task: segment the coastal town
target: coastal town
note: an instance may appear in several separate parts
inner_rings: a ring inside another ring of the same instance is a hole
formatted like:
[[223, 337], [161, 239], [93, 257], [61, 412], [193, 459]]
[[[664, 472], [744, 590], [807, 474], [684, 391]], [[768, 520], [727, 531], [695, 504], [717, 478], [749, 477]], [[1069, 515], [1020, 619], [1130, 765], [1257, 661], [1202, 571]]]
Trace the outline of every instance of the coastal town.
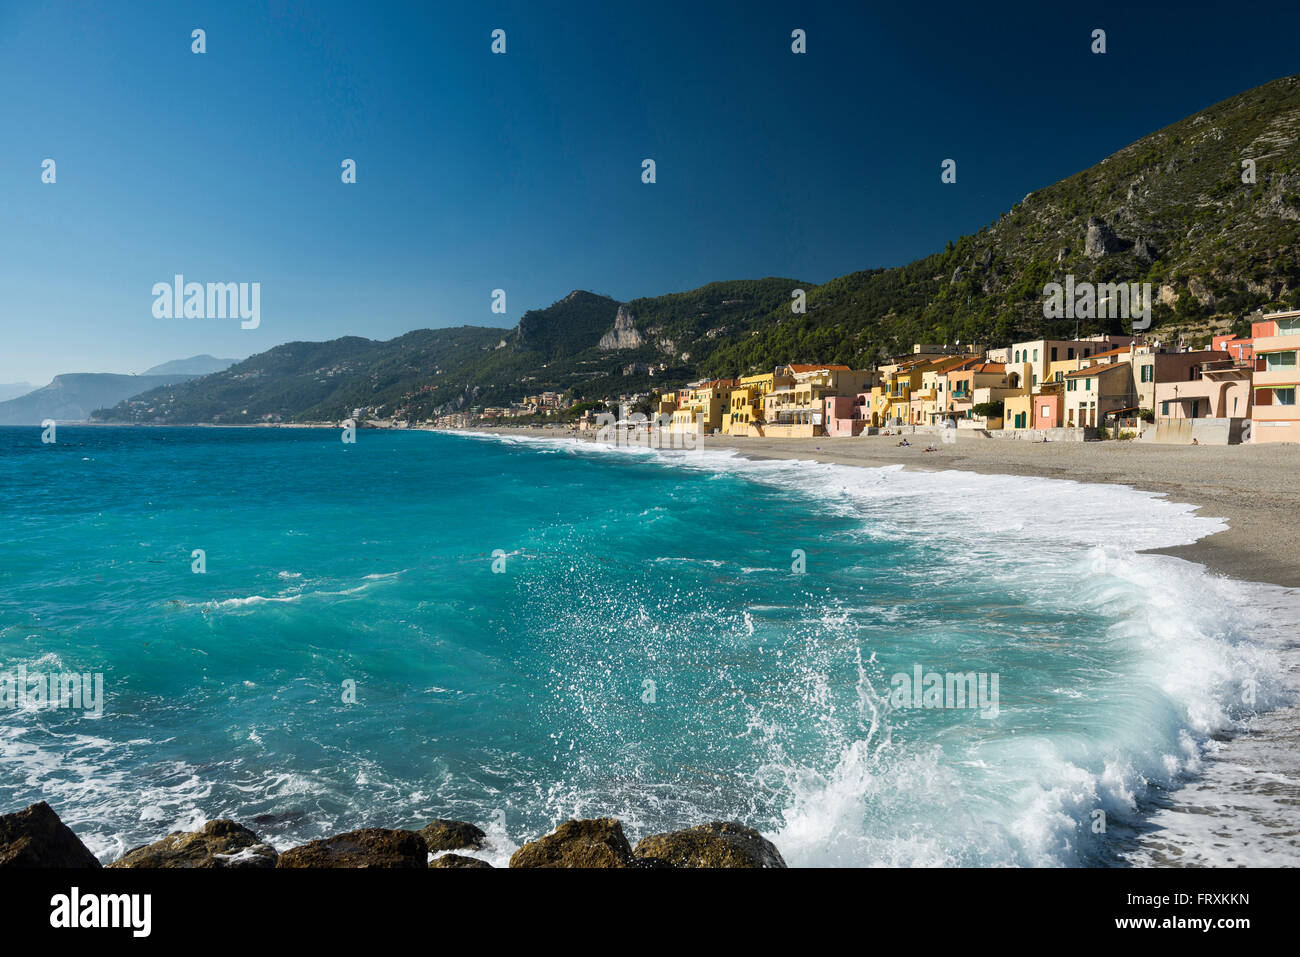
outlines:
[[793, 363], [759, 374], [691, 382], [675, 389], [622, 395], [597, 403], [578, 403], [562, 393], [544, 392], [507, 407], [471, 409], [440, 417], [430, 424], [441, 429], [517, 424], [588, 431], [608, 422], [611, 414], [675, 431], [763, 438], [844, 437], [972, 430], [982, 436], [1040, 441], [1085, 441], [1108, 438], [1191, 445], [1220, 445], [1300, 441], [1300, 310], [1266, 314], [1251, 323], [1251, 336], [1214, 335], [1208, 349], [1194, 349], [1153, 336], [1095, 335], [1065, 340], [1038, 339], [1001, 346], [914, 343], [911, 351], [866, 370], [837, 364]]

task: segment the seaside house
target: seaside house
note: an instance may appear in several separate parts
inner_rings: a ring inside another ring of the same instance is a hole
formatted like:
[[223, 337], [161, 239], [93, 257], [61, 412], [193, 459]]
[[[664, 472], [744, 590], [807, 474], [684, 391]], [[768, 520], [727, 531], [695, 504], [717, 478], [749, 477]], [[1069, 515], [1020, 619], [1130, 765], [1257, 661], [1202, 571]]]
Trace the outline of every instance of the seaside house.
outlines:
[[743, 436], [756, 435], [764, 420], [763, 398], [776, 388], [793, 387], [795, 379], [779, 369], [771, 373], [761, 374], [741, 377], [729, 394], [729, 404], [723, 420], [723, 433]]
[[654, 407], [653, 417], [656, 422], [671, 421], [671, 417], [678, 409], [677, 393], [673, 392], [659, 393], [654, 399]]
[[860, 393], [856, 395], [838, 396], [828, 396], [823, 399], [824, 409], [823, 419], [826, 435], [831, 437], [859, 436], [870, 420], [862, 414], [864, 398], [869, 400], [869, 393]]
[[675, 431], [697, 431], [703, 434], [710, 433], [721, 429], [723, 415], [730, 398], [730, 394], [736, 383], [732, 378], [694, 383], [677, 393], [677, 410], [672, 413], [670, 428]]
[[763, 397], [763, 417], [762, 434], [766, 436], [808, 436], [825, 434], [826, 398], [842, 396], [851, 400], [841, 405], [837, 409], [851, 410], [855, 398], [876, 380], [876, 372], [872, 370], [854, 370], [842, 365], [792, 364], [785, 368], [793, 382], [787, 386], [778, 386]]
[[823, 417], [822, 390], [812, 386], [798, 392], [792, 385], [775, 388], [764, 397], [763, 422], [760, 429], [762, 435], [781, 437], [809, 437], [823, 433]]
[[982, 357], [952, 357], [934, 360], [921, 370], [920, 388], [911, 396], [910, 408], [912, 424], [934, 425], [947, 418], [948, 376], [954, 371], [970, 368], [983, 362]]
[[1132, 364], [1126, 361], [1101, 361], [1064, 375], [1064, 408], [1065, 426], [1073, 428], [1102, 427], [1107, 416], [1123, 413], [1137, 414], [1137, 395], [1134, 385]]
[[984, 428], [995, 428], [1001, 425], [990, 425], [987, 420], [975, 418], [973, 410], [976, 405], [1005, 399], [1007, 395], [1015, 392], [1007, 387], [1007, 372], [1005, 363], [976, 360], [946, 373], [946, 392], [943, 417], [976, 424]]
[[1252, 420], [1251, 441], [1256, 442], [1300, 442], [1300, 407], [1297, 403], [1297, 394], [1300, 389], [1300, 310], [1265, 315], [1261, 321], [1252, 324], [1252, 343], [1254, 364], [1253, 381], [1254, 400], [1251, 415]]
[[[1167, 350], [1158, 343], [1150, 343], [1134, 347], [1129, 358], [1134, 366], [1134, 377], [1138, 404], [1140, 408], [1154, 411], [1159, 416], [1157, 391], [1163, 386], [1175, 384], [1185, 384], [1200, 379], [1203, 362], [1218, 362], [1231, 359], [1228, 352], [1211, 350], [1181, 351]], [[1236, 415], [1246, 416], [1244, 403]], [[1234, 413], [1229, 407], [1229, 417]], [[1168, 395], [1165, 389], [1162, 394]]]
[[1031, 427], [1032, 417], [1032, 402], [1033, 396], [1028, 389], [1020, 388], [1012, 391], [1003, 398], [1004, 407], [1003, 416], [1003, 428], [1010, 429], [1027, 429]]
[[1251, 370], [1248, 365], [1237, 363], [1226, 352], [1217, 354], [1220, 358], [1202, 358], [1189, 368], [1187, 380], [1156, 382], [1154, 401], [1157, 423], [1161, 419], [1248, 418], [1251, 405]]
[[1245, 439], [1254, 399], [1251, 390], [1252, 360], [1238, 360], [1233, 356], [1246, 356], [1246, 351], [1237, 349], [1232, 352], [1215, 350], [1182, 352], [1138, 351], [1134, 358], [1140, 406], [1153, 411], [1154, 427], [1148, 427], [1141, 435], [1141, 440], [1166, 444], [1237, 444]]
[[1010, 347], [1011, 357], [1009, 371], [1016, 374], [1019, 380], [1016, 384], [1031, 390], [1049, 378], [1049, 369], [1057, 362], [1086, 361], [1122, 347], [1127, 347], [1135, 337], [1106, 334], [1067, 340], [1044, 339], [1015, 343]]
[[797, 390], [805, 386], [831, 390], [836, 395], [854, 395], [869, 388], [877, 381], [878, 375], [875, 370], [854, 370], [844, 365], [792, 364], [786, 367], [786, 373], [794, 379], [794, 386]]
[[[1058, 404], [1051, 400], [1035, 405], [1035, 398], [1045, 393], [1050, 396], [1067, 391], [1065, 375], [1103, 357], [1112, 362], [1119, 354], [1118, 350], [1134, 342], [1133, 336], [1096, 335], [1070, 340], [1042, 339], [1016, 343], [1009, 347], [1010, 361], [1007, 365], [1007, 390], [1003, 397], [1004, 405], [1003, 428], [1016, 429], [1050, 428], [1059, 426], [1065, 402]], [[1037, 425], [1043, 421], [1055, 422], [1055, 425]], [[1043, 414], [1045, 405], [1049, 414]]]
[[873, 390], [872, 426], [902, 426], [911, 422], [911, 395], [920, 389], [923, 372], [933, 359], [929, 355], [918, 358], [905, 359], [880, 367], [881, 377], [879, 391]]

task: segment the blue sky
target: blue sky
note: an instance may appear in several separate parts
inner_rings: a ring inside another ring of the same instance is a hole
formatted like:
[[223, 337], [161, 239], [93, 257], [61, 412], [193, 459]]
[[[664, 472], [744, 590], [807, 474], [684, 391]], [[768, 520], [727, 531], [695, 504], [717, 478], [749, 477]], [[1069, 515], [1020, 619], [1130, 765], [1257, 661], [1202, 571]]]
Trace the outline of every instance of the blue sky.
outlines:
[[[654, 3], [168, 3], [0, 3], [0, 381], [44, 382], [60, 371], [131, 371], [198, 353], [242, 357], [285, 341], [355, 335], [386, 339], [414, 328], [466, 324], [512, 326], [522, 314], [581, 287], [623, 299], [693, 288], [710, 280], [781, 275], [818, 283], [854, 270], [907, 263], [985, 225], [1029, 192], [1078, 171], [1147, 133], [1255, 85], [1298, 71], [1296, 4], [1193, 8], [1185, 4], [1119, 5], [1060, 10], [1053, 4]], [[249, 331], [230, 319], [155, 319], [151, 288], [178, 273], [195, 282], [261, 282], [261, 325]], [[1089, 53], [1092, 29], [1107, 30], [1107, 54]], [[958, 183], [940, 183], [940, 162], [957, 159]], [[340, 162], [357, 161], [357, 184], [340, 183]], [[789, 51], [794, 27], [807, 31], [807, 54]], [[506, 29], [507, 54], [489, 52], [494, 28]], [[57, 162], [57, 184], [40, 182], [45, 157]], [[490, 312], [495, 287], [507, 292], [506, 315]], [[207, 53], [190, 52], [194, 28], [206, 30]], [[657, 183], [641, 183], [641, 162], [657, 163]]]

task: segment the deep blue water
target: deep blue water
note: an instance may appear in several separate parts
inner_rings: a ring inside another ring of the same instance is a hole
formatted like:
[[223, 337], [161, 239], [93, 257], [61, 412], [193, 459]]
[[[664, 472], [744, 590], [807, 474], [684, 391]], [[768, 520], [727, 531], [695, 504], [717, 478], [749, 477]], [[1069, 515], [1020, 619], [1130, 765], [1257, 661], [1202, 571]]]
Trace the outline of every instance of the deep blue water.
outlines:
[[[351, 446], [330, 430], [61, 428], [55, 444], [41, 444], [39, 429], [0, 429], [0, 672], [102, 672], [106, 696], [102, 717], [66, 710], [0, 710], [0, 812], [45, 798], [105, 861], [130, 847], [219, 816], [245, 821], [279, 847], [361, 826], [419, 827], [435, 816], [470, 820], [490, 830], [495, 860], [569, 816], [618, 815], [632, 837], [718, 818], [744, 820], [771, 836], [793, 864], [1107, 864], [1129, 850], [1151, 797], [1195, 772], [1204, 741], [1242, 716], [1237, 686], [1256, 676], [1267, 699], [1269, 659], [1248, 642], [1249, 620], [1187, 595], [1234, 587], [1183, 563], [1134, 555], [1139, 547], [1190, 540], [1218, 526], [1141, 492], [1022, 479], [741, 461], [711, 452], [681, 467], [654, 455], [430, 433], [361, 432]], [[969, 708], [907, 708], [889, 704], [892, 677], [915, 670], [998, 675], [997, 716]], [[192, 571], [194, 549], [205, 552], [206, 573]]]

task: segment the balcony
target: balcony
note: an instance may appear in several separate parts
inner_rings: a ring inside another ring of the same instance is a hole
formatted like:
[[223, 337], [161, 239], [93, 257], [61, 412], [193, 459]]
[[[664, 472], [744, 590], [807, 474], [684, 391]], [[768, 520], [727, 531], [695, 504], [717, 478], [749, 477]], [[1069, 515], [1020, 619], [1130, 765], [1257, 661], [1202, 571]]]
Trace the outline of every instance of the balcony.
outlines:
[[1276, 369], [1272, 371], [1256, 371], [1252, 378], [1252, 385], [1256, 387], [1288, 386], [1300, 383], [1300, 368], [1293, 367], [1281, 369]]
[[1253, 419], [1260, 421], [1273, 420], [1300, 421], [1300, 405], [1258, 404], [1252, 406], [1251, 414]]
[[1253, 344], [1254, 353], [1257, 358], [1261, 353], [1287, 351], [1300, 351], [1300, 332], [1291, 334], [1267, 336], [1254, 339]]

